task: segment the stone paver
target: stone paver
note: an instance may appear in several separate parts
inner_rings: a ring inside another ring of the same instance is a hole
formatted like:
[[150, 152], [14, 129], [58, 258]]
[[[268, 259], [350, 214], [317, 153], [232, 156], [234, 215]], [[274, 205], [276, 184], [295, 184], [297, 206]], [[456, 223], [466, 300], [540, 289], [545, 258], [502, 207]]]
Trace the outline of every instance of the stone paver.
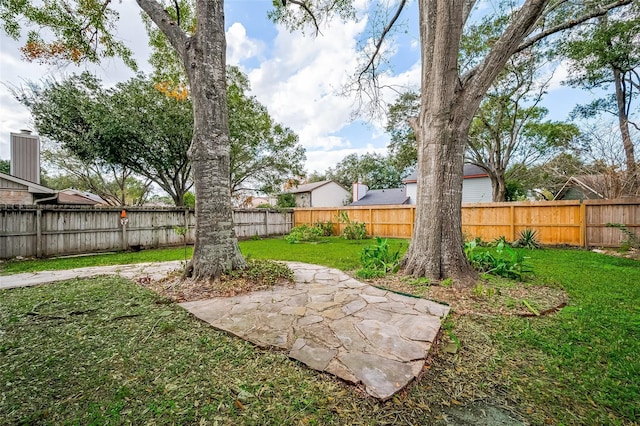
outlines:
[[295, 287], [277, 287], [267, 290], [232, 297], [181, 303], [183, 307], [199, 318], [216, 327], [263, 347], [274, 346], [288, 351], [288, 355], [314, 369], [332, 374], [350, 383], [363, 385], [369, 394], [385, 401], [418, 376], [424, 367], [425, 359], [441, 325], [441, 319], [448, 314], [449, 307], [433, 302], [397, 294], [364, 284], [335, 269], [294, 262], [287, 262], [294, 272]]
[[[332, 374], [350, 383], [361, 384], [370, 395], [385, 400], [402, 389], [422, 372], [429, 349], [440, 328], [441, 320], [449, 313], [449, 307], [430, 301], [397, 294], [364, 284], [335, 269], [295, 262], [287, 262], [294, 272], [295, 287], [279, 287], [237, 296], [183, 303], [179, 304], [197, 317], [213, 326], [263, 347], [274, 347], [287, 351], [289, 356], [314, 369]], [[180, 262], [170, 262], [81, 268], [73, 270], [18, 274], [0, 277], [0, 289], [38, 285], [62, 280], [100, 275], [118, 275], [132, 279], [147, 276], [153, 279], [163, 278], [170, 272], [180, 268]]]

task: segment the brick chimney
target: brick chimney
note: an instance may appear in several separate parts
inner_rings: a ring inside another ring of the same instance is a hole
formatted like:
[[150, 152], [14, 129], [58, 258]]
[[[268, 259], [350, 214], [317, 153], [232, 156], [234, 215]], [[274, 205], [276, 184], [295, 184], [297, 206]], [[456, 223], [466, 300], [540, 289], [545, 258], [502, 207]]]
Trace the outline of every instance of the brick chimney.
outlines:
[[40, 140], [38, 135], [32, 135], [30, 130], [21, 130], [20, 133], [10, 133], [10, 174], [17, 177], [40, 185]]

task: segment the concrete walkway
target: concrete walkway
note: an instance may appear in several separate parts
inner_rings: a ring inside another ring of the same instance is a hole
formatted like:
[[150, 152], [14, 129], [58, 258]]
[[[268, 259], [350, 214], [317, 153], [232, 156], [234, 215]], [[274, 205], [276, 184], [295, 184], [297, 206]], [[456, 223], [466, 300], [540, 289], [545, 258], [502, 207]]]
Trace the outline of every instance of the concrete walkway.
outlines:
[[[217, 328], [228, 332], [262, 347], [274, 347], [287, 351], [288, 355], [314, 369], [332, 374], [350, 383], [363, 385], [369, 394], [384, 401], [402, 389], [421, 373], [430, 348], [440, 328], [441, 320], [449, 313], [449, 308], [431, 301], [405, 296], [382, 290], [360, 282], [338, 270], [309, 264], [288, 262], [289, 267], [294, 271], [295, 287], [279, 287], [237, 296], [182, 303], [180, 305], [197, 317]], [[0, 289], [27, 286], [74, 278], [106, 274], [116, 274], [132, 279], [143, 276], [157, 279], [180, 267], [180, 262], [82, 268], [72, 270], [0, 276]]]
[[117, 275], [131, 279], [147, 276], [154, 280], [165, 278], [168, 273], [181, 268], [181, 261], [171, 261], [169, 262], [143, 263], [124, 265], [100, 266], [79, 268], [67, 270], [51, 271], [45, 271], [30, 273], [22, 273], [4, 276], [0, 276], [0, 290], [21, 287], [27, 287], [59, 281], [77, 278], [86, 278], [99, 275]]

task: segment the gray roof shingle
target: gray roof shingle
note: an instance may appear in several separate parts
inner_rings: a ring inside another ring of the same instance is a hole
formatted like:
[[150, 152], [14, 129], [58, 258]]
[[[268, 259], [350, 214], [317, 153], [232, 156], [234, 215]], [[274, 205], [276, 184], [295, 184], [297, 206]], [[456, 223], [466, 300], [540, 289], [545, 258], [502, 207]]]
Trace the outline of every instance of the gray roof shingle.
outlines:
[[364, 197], [357, 201], [350, 204], [352, 206], [382, 205], [392, 205], [407, 204], [409, 201], [409, 197], [407, 197], [404, 188], [394, 188], [392, 189], [369, 190]]

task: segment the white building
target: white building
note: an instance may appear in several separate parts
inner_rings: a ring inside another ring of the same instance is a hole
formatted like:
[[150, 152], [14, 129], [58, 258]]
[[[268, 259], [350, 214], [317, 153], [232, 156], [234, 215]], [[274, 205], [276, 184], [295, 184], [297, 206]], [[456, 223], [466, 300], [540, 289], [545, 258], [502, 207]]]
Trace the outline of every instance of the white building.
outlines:
[[351, 197], [351, 193], [339, 184], [331, 180], [324, 180], [326, 181], [315, 182], [307, 184], [303, 184], [289, 189], [284, 192], [294, 194], [296, 202], [296, 207], [340, 207], [348, 204]]
[[[404, 188], [396, 188], [377, 190], [368, 190], [367, 186], [360, 183], [354, 183], [352, 195], [353, 202], [349, 205], [355, 206], [362, 205], [383, 205], [416, 204], [417, 196], [417, 173], [416, 171], [403, 180]], [[482, 169], [474, 165], [464, 164], [464, 175], [462, 195], [462, 202], [470, 203], [479, 202], [492, 202], [492, 188], [490, 179], [487, 173]]]

